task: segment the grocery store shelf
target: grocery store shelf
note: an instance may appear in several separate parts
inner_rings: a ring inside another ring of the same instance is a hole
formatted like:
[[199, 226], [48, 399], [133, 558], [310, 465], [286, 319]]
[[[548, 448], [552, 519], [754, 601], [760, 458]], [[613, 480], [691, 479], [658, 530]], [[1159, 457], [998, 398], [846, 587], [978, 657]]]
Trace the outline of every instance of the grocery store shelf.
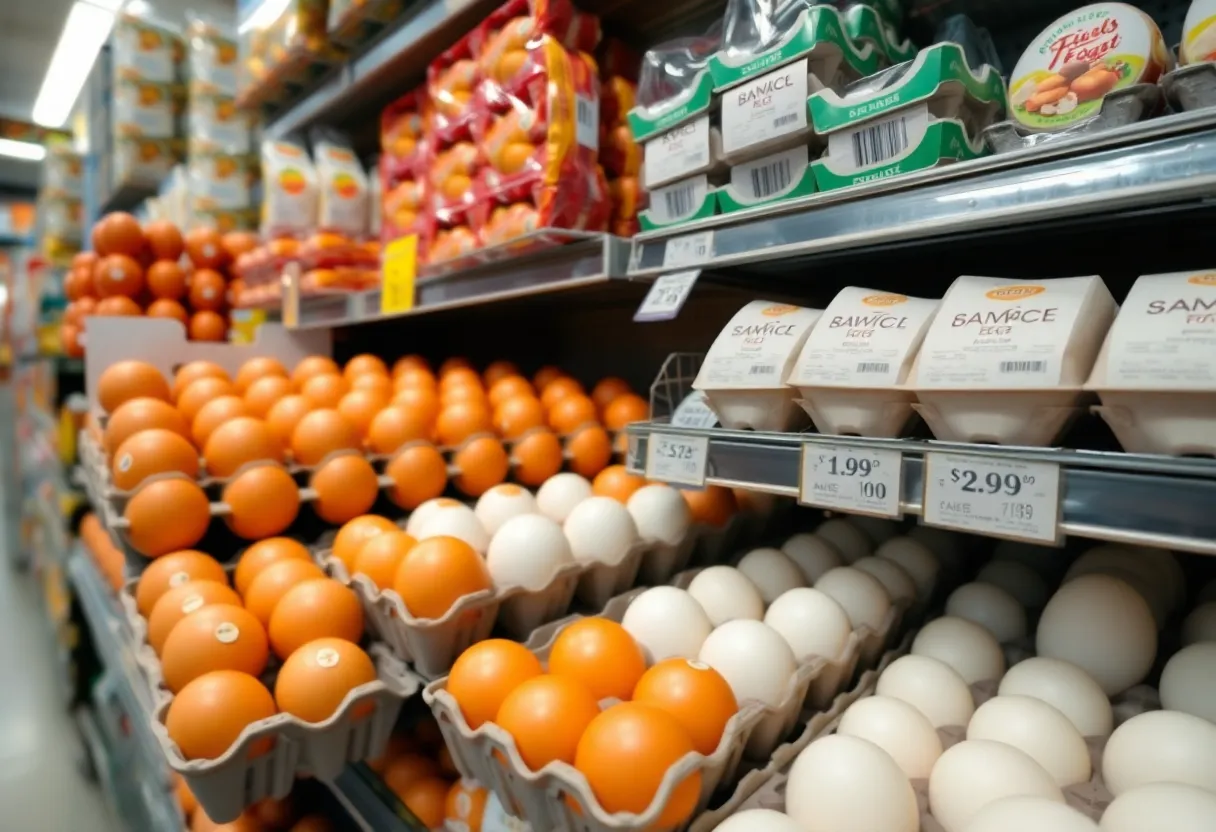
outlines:
[[627, 466], [634, 472], [645, 473], [648, 440], [654, 432], [709, 437], [706, 484], [744, 488], [784, 496], [798, 497], [802, 447], [832, 445], [899, 451], [902, 455], [902, 493], [899, 502], [905, 515], [922, 515], [926, 452], [931, 451], [1022, 462], [1058, 463], [1061, 471], [1059, 529], [1062, 534], [1213, 555], [1216, 549], [1216, 461], [1211, 460], [1041, 448], [1003, 447], [915, 440], [889, 440], [825, 436], [811, 433], [793, 434], [708, 429], [674, 428], [667, 424], [654, 422], [630, 424]]
[[752, 271], [806, 256], [999, 228], [1027, 227], [1047, 221], [1192, 202], [1216, 194], [1216, 112], [1210, 110], [1176, 114], [1066, 141], [1052, 142], [1013, 153], [992, 156], [704, 220], [661, 231], [644, 233], [635, 238], [629, 269], [630, 277], [652, 277], [673, 269], [664, 267], [668, 239], [712, 231], [711, 257], [696, 264], [683, 260], [681, 267], [723, 268], [746, 265]]
[[336, 780], [327, 784], [334, 795], [364, 832], [426, 832], [425, 828], [371, 770], [361, 763], [348, 766]]
[[131, 181], [119, 185], [106, 196], [101, 199], [97, 215], [99, 217], [113, 211], [132, 211], [144, 200], [157, 195], [161, 183], [149, 181], [145, 182]]

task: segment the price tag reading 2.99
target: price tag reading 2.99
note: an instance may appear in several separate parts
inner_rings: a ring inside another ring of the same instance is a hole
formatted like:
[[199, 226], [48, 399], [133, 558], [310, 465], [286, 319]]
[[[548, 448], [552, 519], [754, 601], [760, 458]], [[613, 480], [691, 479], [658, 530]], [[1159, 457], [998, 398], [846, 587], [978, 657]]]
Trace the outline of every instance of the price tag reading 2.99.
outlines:
[[799, 501], [804, 505], [895, 518], [901, 517], [900, 505], [902, 470], [902, 454], [898, 451], [830, 445], [816, 443], [803, 445]]
[[647, 450], [646, 471], [647, 479], [701, 488], [705, 482], [709, 438], [705, 436], [692, 436], [656, 433], [649, 437]]
[[925, 524], [1050, 544], [1058, 542], [1058, 525], [1060, 508], [1059, 467], [1056, 463], [1029, 462], [931, 452], [926, 454], [923, 517]]

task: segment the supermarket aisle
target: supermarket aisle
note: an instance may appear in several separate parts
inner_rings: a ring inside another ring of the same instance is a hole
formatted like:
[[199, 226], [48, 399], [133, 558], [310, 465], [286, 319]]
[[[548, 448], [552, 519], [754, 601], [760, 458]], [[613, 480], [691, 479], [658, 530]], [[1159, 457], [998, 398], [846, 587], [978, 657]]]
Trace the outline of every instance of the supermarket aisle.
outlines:
[[45, 832], [114, 832], [117, 828], [97, 787], [85, 781], [78, 772], [79, 739], [56, 684], [53, 652], [34, 583], [29, 576], [12, 572], [7, 557], [0, 559], [0, 683], [0, 829]]

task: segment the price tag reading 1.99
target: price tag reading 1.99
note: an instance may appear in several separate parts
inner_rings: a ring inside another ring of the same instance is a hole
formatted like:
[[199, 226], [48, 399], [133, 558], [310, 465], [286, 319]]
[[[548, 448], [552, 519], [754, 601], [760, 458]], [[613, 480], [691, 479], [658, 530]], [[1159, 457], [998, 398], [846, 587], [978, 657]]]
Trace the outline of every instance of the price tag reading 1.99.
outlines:
[[1030, 462], [932, 452], [925, 455], [923, 520], [927, 524], [966, 531], [1050, 544], [1057, 543], [1059, 538], [1060, 490], [1059, 464], [1055, 463]]
[[648, 441], [646, 468], [647, 479], [702, 488], [705, 482], [709, 438], [705, 436], [689, 436], [657, 433], [651, 435]]
[[902, 454], [898, 451], [838, 446], [816, 443], [803, 445], [799, 503], [817, 507], [895, 518], [902, 516], [900, 507], [902, 472]]

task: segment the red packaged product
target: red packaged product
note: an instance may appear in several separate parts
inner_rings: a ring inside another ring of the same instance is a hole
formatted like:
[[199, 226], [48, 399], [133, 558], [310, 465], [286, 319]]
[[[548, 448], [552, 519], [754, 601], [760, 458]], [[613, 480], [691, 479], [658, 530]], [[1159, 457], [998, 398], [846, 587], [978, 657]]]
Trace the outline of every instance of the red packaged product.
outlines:
[[427, 113], [427, 94], [424, 86], [405, 95], [386, 106], [381, 115], [380, 128], [381, 166], [386, 167], [390, 178], [395, 179], [418, 174], [425, 156]]
[[482, 39], [481, 29], [477, 27], [438, 57], [428, 66], [426, 88], [430, 108], [429, 126], [433, 141], [442, 147], [469, 137], [469, 129], [475, 116], [474, 98], [482, 79], [475, 49]]
[[405, 236], [414, 235], [418, 237], [418, 261], [424, 261], [426, 256], [426, 245], [433, 233], [433, 217], [430, 210], [429, 197], [429, 186], [425, 176], [403, 177], [399, 171], [390, 170], [391, 163], [382, 156], [379, 171], [381, 186], [381, 241], [384, 246]]
[[550, 39], [571, 51], [592, 52], [602, 36], [598, 17], [577, 11], [569, 0], [510, 0], [490, 14], [481, 25], [473, 44], [484, 89], [483, 96], [491, 105], [504, 106], [510, 98], [518, 96], [518, 85], [528, 82], [528, 54], [537, 48], [543, 39]]

